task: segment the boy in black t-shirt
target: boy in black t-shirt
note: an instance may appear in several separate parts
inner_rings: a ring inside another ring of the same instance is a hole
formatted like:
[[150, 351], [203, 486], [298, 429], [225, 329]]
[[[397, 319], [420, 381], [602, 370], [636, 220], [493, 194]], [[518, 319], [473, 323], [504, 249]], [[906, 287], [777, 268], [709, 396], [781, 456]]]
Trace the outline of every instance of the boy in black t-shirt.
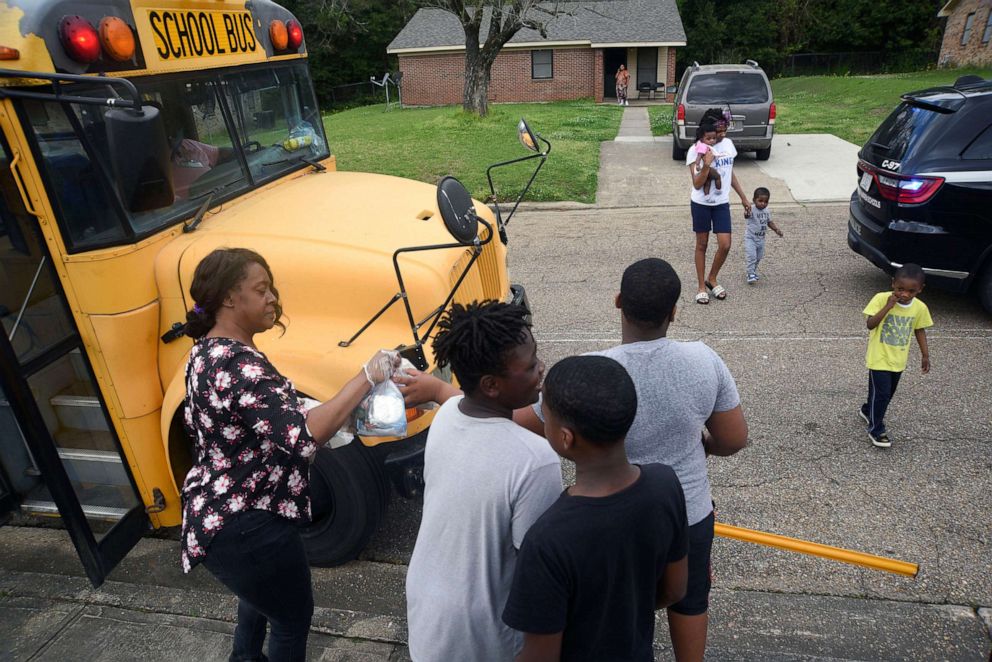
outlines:
[[653, 660], [654, 612], [680, 600], [687, 590], [688, 527], [684, 495], [673, 469], [662, 464], [629, 465], [623, 441], [636, 415], [637, 397], [633, 381], [619, 362], [603, 356], [579, 356], [563, 359], [549, 371], [544, 381], [543, 402], [546, 438], [556, 452], [576, 464], [576, 482], [529, 528], [520, 551], [511, 590], [502, 616], [507, 625], [524, 633], [524, 645], [517, 662], [536, 660]]

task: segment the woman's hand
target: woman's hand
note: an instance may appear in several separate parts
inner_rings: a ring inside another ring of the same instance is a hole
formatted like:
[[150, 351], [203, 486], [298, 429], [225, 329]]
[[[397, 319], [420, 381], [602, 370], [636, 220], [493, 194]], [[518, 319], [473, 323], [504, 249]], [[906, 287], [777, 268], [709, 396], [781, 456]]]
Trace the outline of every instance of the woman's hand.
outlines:
[[364, 364], [363, 371], [368, 382], [373, 386], [390, 378], [400, 366], [401, 362], [401, 358], [397, 351], [381, 350], [374, 355]]

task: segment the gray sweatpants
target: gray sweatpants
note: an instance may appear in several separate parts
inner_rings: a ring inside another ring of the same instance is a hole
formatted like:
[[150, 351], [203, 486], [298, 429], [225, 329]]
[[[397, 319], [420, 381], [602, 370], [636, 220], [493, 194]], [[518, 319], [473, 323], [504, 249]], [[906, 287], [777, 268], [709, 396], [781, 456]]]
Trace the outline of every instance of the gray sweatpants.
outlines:
[[746, 272], [748, 275], [757, 274], [757, 270], [758, 264], [763, 257], [765, 246], [765, 236], [755, 234], [745, 230], [744, 247], [746, 263]]

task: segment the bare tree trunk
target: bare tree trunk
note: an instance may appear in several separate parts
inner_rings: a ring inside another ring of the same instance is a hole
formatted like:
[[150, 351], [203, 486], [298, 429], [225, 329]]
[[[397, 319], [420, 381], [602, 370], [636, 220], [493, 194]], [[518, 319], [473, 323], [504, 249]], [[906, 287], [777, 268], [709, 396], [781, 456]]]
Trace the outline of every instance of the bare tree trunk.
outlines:
[[488, 112], [488, 91], [491, 75], [492, 61], [486, 61], [484, 50], [468, 48], [466, 52], [465, 67], [465, 80], [463, 94], [463, 110], [467, 112], [473, 112], [484, 118]]

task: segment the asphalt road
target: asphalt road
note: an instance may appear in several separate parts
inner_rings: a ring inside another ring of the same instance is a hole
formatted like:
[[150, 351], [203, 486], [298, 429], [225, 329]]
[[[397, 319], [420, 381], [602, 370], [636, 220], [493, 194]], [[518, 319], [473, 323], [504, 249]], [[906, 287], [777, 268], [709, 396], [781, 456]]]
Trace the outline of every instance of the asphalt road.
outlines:
[[[856, 411], [866, 395], [865, 332], [861, 310], [874, 293], [887, 289], [889, 278], [845, 246], [847, 211], [844, 205], [774, 207], [784, 239], [769, 235], [760, 284], [745, 285], [742, 245], [735, 243], [720, 281], [729, 290], [728, 300], [703, 306], [691, 302], [695, 291], [688, 217], [684, 208], [520, 213], [511, 225], [510, 277], [528, 289], [540, 355], [549, 366], [563, 357], [619, 343], [619, 320], [613, 302], [624, 266], [642, 257], [659, 256], [670, 261], [683, 279], [682, 303], [670, 335], [678, 340], [704, 340], [724, 358], [736, 378], [750, 429], [750, 446], [735, 457], [709, 460], [718, 520], [919, 563], [919, 577], [911, 579], [720, 538], [714, 548], [715, 588], [803, 595], [837, 596], [977, 607], [992, 605], [992, 548], [992, 419], [988, 410], [992, 385], [992, 320], [973, 299], [925, 289], [921, 297], [930, 307], [936, 325], [930, 333], [932, 373], [921, 375], [917, 348], [887, 417], [894, 447], [880, 450], [870, 445]], [[396, 499], [366, 558], [405, 565], [415, 540], [421, 504]]]

